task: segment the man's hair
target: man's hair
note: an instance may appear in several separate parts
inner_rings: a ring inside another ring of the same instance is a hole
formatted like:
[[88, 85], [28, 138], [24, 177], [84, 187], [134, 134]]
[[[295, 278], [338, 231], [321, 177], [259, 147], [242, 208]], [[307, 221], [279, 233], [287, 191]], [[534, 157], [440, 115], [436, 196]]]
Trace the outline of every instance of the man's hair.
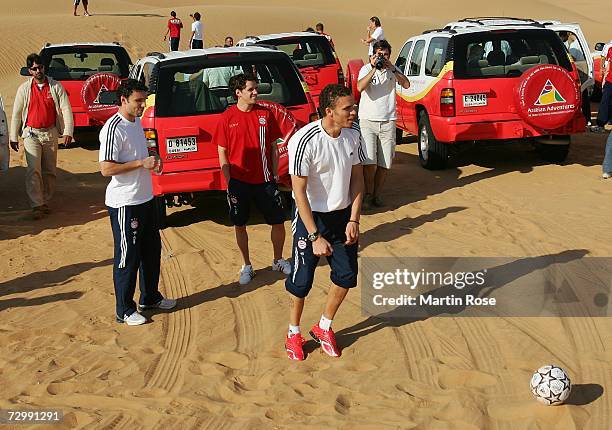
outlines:
[[326, 115], [326, 108], [334, 109], [338, 98], [342, 97], [351, 96], [351, 90], [343, 85], [337, 84], [329, 84], [321, 91], [319, 98], [319, 104], [320, 110], [323, 115]]
[[380, 27], [381, 25], [380, 19], [376, 16], [374, 16], [370, 18], [370, 22], [371, 20], [375, 25], [376, 27]]
[[195, 12], [193, 15], [194, 19], [197, 21], [199, 21], [201, 17], [200, 13], [199, 12]]
[[231, 91], [233, 96], [236, 97], [236, 91], [239, 90], [241, 91], [245, 89], [247, 81], [258, 82], [257, 78], [254, 74], [248, 73], [241, 73], [231, 77], [228, 85]]
[[122, 97], [126, 97], [126, 101], [132, 93], [136, 91], [140, 91], [147, 92], [148, 90], [145, 84], [137, 80], [133, 79], [127, 79], [121, 83], [117, 91], [118, 100], [120, 101]]
[[28, 55], [26, 59], [26, 64], [28, 68], [32, 67], [34, 63], [41, 65], [42, 65], [42, 61], [40, 56], [39, 55], [35, 53], [32, 53]]
[[305, 30], [305, 32], [310, 32], [314, 33], [316, 31], [311, 27], [307, 27]]
[[374, 43], [373, 48], [373, 53], [375, 54], [378, 49], [387, 50], [388, 50], [389, 54], [391, 54], [392, 48], [391, 50], [391, 46], [387, 40], [383, 39]]
[[173, 17], [176, 17], [176, 12], [175, 11], [171, 11], [170, 15]]
[[320, 22], [316, 24], [315, 28], [318, 30], [322, 31], [324, 30], [324, 26], [322, 22], [321, 24]]

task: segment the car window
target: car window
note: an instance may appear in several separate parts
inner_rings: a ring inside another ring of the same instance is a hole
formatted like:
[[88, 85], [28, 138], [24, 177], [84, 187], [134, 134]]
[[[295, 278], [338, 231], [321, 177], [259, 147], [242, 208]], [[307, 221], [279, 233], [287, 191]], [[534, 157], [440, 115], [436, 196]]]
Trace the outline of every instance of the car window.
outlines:
[[445, 64], [446, 58], [446, 51], [449, 39], [445, 37], [435, 37], [430, 42], [427, 53], [425, 68], [425, 74], [429, 76], [437, 77]]
[[557, 35], [553, 31], [535, 30], [525, 30], [521, 31], [475, 33], [457, 36], [454, 51], [454, 74], [456, 78], [488, 78], [511, 77], [519, 76], [527, 70], [542, 64], [551, 64], [558, 65], [569, 71], [572, 70], [566, 51]]
[[299, 68], [328, 65], [336, 63], [329, 41], [324, 37], [296, 37], [292, 38], [287, 38], [276, 40], [266, 40], [259, 43], [276, 46], [280, 50], [288, 54], [289, 56]]
[[418, 76], [420, 73], [423, 54], [425, 44], [425, 40], [420, 40], [416, 42], [416, 43], [410, 59], [409, 67], [407, 76]]
[[127, 77], [129, 72], [129, 57], [119, 50], [115, 49], [108, 50], [103, 47], [88, 47], [84, 48], [74, 47], [63, 47], [60, 49], [56, 49], [44, 51], [41, 54], [43, 61], [47, 66], [47, 74], [53, 78], [59, 80], [84, 80], [93, 74], [103, 72], [107, 72], [116, 74], [123, 78]]
[[395, 65], [400, 71], [404, 72], [405, 66], [406, 66], [407, 58], [413, 43], [412, 41], [408, 41], [404, 46], [400, 52], [397, 59], [395, 63]]
[[[587, 62], [585, 57], [585, 53], [576, 34], [570, 31], [557, 31], [557, 32], [578, 70], [581, 82], [585, 82], [589, 77], [589, 72]], [[589, 51], [588, 55], [590, 55]]]
[[259, 55], [259, 60], [255, 61], [234, 57], [233, 61], [226, 58], [219, 58], [204, 67], [201, 61], [197, 64], [165, 64], [160, 67], [156, 100], [156, 115], [161, 117], [194, 115], [218, 113], [223, 111], [230, 105], [236, 102], [228, 86], [231, 77], [240, 73], [256, 73], [259, 80], [259, 86], [258, 91], [260, 100], [268, 100], [288, 106], [293, 106], [308, 103], [296, 69], [289, 61], [284, 58], [267, 59]]

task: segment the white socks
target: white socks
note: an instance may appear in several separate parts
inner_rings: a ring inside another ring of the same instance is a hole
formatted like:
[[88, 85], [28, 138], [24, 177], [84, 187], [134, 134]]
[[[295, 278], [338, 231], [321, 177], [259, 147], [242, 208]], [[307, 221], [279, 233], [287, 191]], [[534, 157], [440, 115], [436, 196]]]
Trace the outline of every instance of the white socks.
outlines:
[[290, 324], [289, 326], [288, 335], [289, 336], [296, 334], [300, 334], [300, 328], [299, 326], [295, 326]]
[[319, 323], [319, 327], [324, 330], [329, 330], [331, 326], [332, 322], [332, 320], [327, 318], [323, 315], [322, 315]]

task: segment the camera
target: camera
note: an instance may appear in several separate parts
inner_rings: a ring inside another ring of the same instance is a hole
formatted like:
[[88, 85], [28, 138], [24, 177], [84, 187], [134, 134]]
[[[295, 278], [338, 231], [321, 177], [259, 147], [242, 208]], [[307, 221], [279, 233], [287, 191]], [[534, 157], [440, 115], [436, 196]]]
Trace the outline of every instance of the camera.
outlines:
[[375, 68], [378, 70], [382, 70], [384, 67], [385, 63], [385, 59], [383, 55], [377, 55], [375, 63]]

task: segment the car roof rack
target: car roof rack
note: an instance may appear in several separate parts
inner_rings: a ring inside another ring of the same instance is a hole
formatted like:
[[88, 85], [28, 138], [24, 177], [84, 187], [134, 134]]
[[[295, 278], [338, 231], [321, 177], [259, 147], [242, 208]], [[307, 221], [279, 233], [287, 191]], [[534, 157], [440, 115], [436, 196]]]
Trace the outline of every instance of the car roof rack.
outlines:
[[160, 59], [164, 59], [166, 58], [165, 54], [155, 51], [154, 51], [147, 53], [146, 56], [151, 56], [156, 57]]
[[456, 34], [457, 33], [456, 30], [449, 28], [439, 28], [435, 29], [431, 29], [423, 31], [422, 34], [426, 34], [436, 32], [447, 32], [452, 34]]
[[522, 21], [522, 25], [531, 25], [539, 27], [544, 27], [544, 25], [539, 22], [529, 18], [504, 17], [500, 16], [485, 16], [483, 17], [472, 17], [464, 18], [457, 21], [460, 22], [464, 22], [473, 23], [481, 25], [488, 25], [492, 26], [501, 25], [508, 25], [507, 23], [501, 24], [493, 24], [484, 22], [482, 21], [491, 20], [518, 21]]

